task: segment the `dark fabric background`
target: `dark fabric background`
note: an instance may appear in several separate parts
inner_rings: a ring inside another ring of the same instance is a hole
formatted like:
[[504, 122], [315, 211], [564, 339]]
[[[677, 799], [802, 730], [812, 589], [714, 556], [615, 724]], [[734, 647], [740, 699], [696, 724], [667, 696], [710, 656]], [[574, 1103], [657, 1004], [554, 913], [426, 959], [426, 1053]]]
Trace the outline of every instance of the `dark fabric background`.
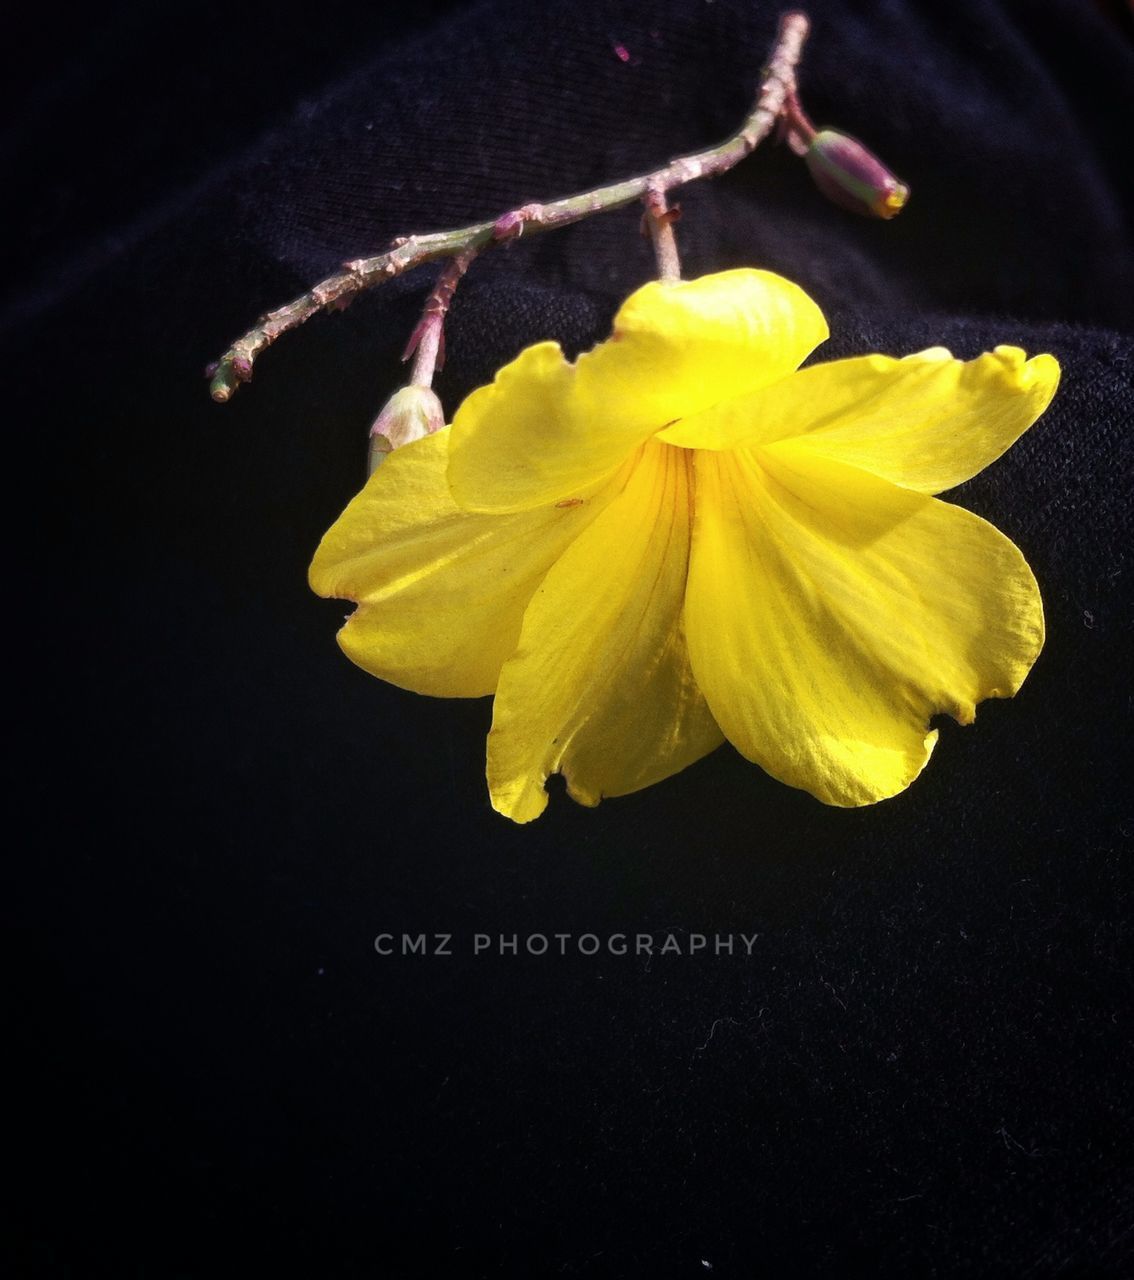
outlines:
[[[344, 606], [309, 594], [305, 567], [320, 536], [361, 482], [367, 422], [401, 377], [396, 356], [429, 286], [429, 270], [403, 279], [280, 343], [230, 406], [210, 404], [200, 370], [265, 307], [397, 233], [443, 228], [641, 170], [730, 133], [748, 106], [778, 11], [763, 0], [489, 3], [376, 15], [366, 4], [278, 5], [114, 6], [60, 27], [52, 52], [12, 69], [5, 145], [9, 441], [31, 439], [32, 460], [11, 469], [10, 500], [31, 499], [31, 598], [13, 625], [25, 654], [9, 674], [35, 714], [18, 728], [17, 808], [33, 820], [10, 854], [16, 1008], [8, 1053], [25, 1082], [9, 1093], [17, 1194], [7, 1238], [13, 1275], [676, 1276], [1119, 1276], [1133, 1265], [1130, 1152], [1128, 666], [1132, 324], [1128, 134], [1134, 67], [1125, 10], [1067, 0], [817, 1], [801, 87], [813, 117], [867, 138], [914, 190], [895, 223], [860, 221], [823, 202], [793, 156], [768, 146], [723, 180], [687, 189], [679, 232], [688, 275], [745, 264], [777, 269], [811, 290], [833, 321], [827, 356], [948, 344], [966, 357], [1002, 341], [1058, 355], [1065, 381], [1051, 409], [1017, 448], [955, 495], [1021, 545], [1043, 588], [1050, 638], [1020, 696], [983, 705], [972, 728], [945, 721], [934, 761], [907, 794], [866, 811], [834, 811], [770, 780], [726, 747], [668, 783], [587, 812], [556, 791], [546, 817], [522, 830], [491, 813], [482, 780], [489, 702], [429, 702], [365, 677], [334, 646]], [[576, 351], [603, 337], [618, 301], [652, 272], [632, 209], [486, 256], [457, 295], [440, 389], [450, 407], [528, 342], [554, 336]], [[756, 932], [752, 957], [473, 957], [473, 933]], [[452, 957], [378, 957], [380, 932], [453, 934]]]

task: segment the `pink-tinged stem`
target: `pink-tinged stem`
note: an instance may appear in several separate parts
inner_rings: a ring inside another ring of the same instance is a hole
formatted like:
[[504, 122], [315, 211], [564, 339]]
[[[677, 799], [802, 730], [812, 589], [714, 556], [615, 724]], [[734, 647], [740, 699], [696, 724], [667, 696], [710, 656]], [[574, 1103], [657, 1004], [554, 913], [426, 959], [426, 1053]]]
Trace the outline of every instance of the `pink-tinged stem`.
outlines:
[[412, 333], [403, 354], [403, 360], [415, 356], [410, 379], [412, 385], [431, 388], [434, 372], [443, 368], [445, 356], [444, 322], [458, 284], [479, 250], [471, 248], [457, 253], [445, 267], [424, 306], [422, 316]]

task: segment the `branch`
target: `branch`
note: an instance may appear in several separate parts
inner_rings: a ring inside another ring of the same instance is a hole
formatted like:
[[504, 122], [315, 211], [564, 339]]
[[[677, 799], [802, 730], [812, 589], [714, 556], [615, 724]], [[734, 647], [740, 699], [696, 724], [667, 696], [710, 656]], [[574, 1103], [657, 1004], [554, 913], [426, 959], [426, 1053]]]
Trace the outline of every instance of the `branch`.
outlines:
[[506, 242], [524, 233], [549, 230], [575, 223], [594, 214], [622, 207], [657, 192], [653, 199], [691, 181], [723, 174], [752, 152], [770, 132], [795, 88], [795, 70], [810, 26], [805, 14], [792, 11], [781, 18], [777, 40], [765, 69], [757, 101], [737, 132], [718, 146], [676, 159], [657, 171], [545, 204], [528, 204], [491, 220], [450, 231], [398, 239], [385, 253], [345, 263], [343, 270], [326, 278], [296, 300], [266, 314], [207, 371], [213, 400], [228, 401], [241, 383], [251, 380], [255, 359], [281, 335], [296, 328], [320, 311], [343, 308], [358, 294], [425, 263], [467, 254], [471, 257], [494, 244]]

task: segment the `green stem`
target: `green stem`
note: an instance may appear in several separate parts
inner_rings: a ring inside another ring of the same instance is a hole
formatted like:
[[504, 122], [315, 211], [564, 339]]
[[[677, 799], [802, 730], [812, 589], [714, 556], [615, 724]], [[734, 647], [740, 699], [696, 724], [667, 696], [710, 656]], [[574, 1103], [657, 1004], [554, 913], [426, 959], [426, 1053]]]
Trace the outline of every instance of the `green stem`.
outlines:
[[679, 281], [681, 277], [680, 259], [673, 225], [679, 215], [679, 208], [670, 208], [665, 192], [651, 189], [645, 197], [645, 223], [654, 249], [659, 278], [664, 281]]

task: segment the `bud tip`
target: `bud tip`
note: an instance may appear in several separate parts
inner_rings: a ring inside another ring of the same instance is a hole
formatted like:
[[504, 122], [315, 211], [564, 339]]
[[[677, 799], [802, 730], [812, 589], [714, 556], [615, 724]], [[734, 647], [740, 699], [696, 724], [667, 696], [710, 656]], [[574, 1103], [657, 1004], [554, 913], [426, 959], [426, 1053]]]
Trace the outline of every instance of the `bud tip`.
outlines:
[[892, 173], [858, 140], [834, 130], [823, 129], [811, 139], [804, 158], [812, 177], [820, 191], [833, 202], [850, 211], [866, 216], [889, 219], [897, 215], [907, 203], [910, 189]]

